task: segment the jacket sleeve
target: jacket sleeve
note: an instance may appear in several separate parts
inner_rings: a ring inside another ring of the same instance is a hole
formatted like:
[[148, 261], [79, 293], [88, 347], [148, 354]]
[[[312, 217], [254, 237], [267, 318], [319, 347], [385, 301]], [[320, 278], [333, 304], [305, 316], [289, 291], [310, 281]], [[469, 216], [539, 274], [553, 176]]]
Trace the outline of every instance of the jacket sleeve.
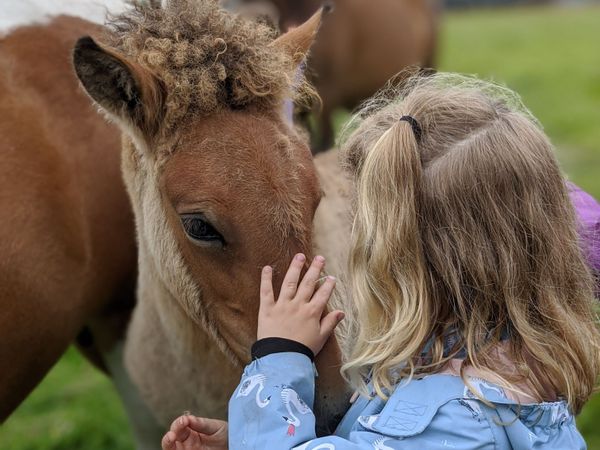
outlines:
[[496, 448], [496, 440], [489, 421], [471, 405], [477, 401], [466, 402], [462, 400], [464, 387], [462, 380], [456, 377], [431, 377], [421, 380], [414, 380], [401, 390], [397, 390], [387, 402], [381, 411], [373, 415], [361, 415], [347, 438], [339, 436], [315, 437], [315, 418], [313, 412], [315, 370], [309, 357], [303, 354], [294, 352], [272, 353], [256, 359], [245, 368], [240, 384], [233, 394], [229, 404], [229, 449], [234, 450], [250, 449], [263, 450], [363, 450], [367, 449], [392, 450], [444, 450], [450, 447], [459, 450], [486, 450]]
[[310, 359], [305, 355], [293, 352], [270, 354], [255, 360], [245, 368], [241, 381], [231, 397], [229, 404], [229, 450], [255, 449], [260, 450], [272, 449], [283, 450], [289, 449], [312, 450], [349, 450], [373, 448], [373, 443], [378, 437], [372, 433], [353, 433], [357, 441], [349, 441], [336, 436], [317, 438], [315, 432], [315, 419], [312, 409], [314, 400], [315, 378], [316, 372]]

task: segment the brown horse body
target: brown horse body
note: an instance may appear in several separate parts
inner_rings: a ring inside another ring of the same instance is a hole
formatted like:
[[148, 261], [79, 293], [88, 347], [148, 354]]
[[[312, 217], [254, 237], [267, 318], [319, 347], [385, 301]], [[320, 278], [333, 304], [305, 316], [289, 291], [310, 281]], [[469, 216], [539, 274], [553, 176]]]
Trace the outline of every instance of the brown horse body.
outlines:
[[[47, 25], [19, 28], [0, 40], [0, 209], [2, 217], [0, 232], [4, 238], [0, 244], [0, 328], [2, 335], [0, 342], [0, 421], [5, 419], [39, 381], [86, 325], [102, 324], [100, 328], [109, 332], [97, 333], [93, 347], [109, 346], [124, 328], [127, 310], [133, 306], [136, 259], [133, 219], [120, 172], [119, 135], [115, 128], [101, 120], [85, 95], [79, 88], [68, 57], [78, 36], [98, 32], [98, 26], [76, 18], [62, 17]], [[115, 317], [113, 307], [121, 310]]]

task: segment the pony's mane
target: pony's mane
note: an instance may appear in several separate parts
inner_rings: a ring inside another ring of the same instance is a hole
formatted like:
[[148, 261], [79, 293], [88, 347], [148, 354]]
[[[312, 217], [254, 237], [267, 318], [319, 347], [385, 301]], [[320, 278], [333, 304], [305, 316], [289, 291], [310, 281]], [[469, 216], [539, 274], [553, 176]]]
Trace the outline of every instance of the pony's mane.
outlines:
[[210, 114], [224, 108], [236, 109], [252, 107], [266, 111], [281, 107], [284, 98], [301, 97], [307, 92], [307, 84], [294, 79], [293, 59], [279, 48], [271, 44], [278, 33], [265, 24], [249, 20], [227, 12], [220, 8], [216, 0], [170, 0], [162, 8], [143, 2], [134, 2], [130, 10], [112, 19], [109, 24], [110, 33], [107, 37], [109, 45], [153, 72], [165, 83], [167, 93], [166, 110], [164, 125], [167, 131], [172, 129], [185, 117]]

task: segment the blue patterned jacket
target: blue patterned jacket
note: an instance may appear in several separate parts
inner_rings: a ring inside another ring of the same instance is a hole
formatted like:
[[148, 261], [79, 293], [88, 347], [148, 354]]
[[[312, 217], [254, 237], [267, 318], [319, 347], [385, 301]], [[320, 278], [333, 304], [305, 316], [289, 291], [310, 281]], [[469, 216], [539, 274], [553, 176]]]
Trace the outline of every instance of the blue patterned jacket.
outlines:
[[449, 375], [432, 375], [397, 386], [387, 402], [376, 396], [372, 398], [360, 397], [350, 408], [333, 435], [317, 438], [315, 434], [315, 418], [312, 411], [314, 396], [315, 369], [310, 358], [303, 353], [283, 352], [269, 354], [256, 359], [245, 368], [240, 384], [233, 394], [229, 404], [229, 449], [234, 450], [249, 449], [272, 450], [351, 450], [362, 449], [449, 450], [509, 450], [550, 449], [578, 450], [586, 448], [585, 442], [576, 428], [574, 419], [565, 402], [519, 405], [507, 398], [501, 387], [475, 378], [469, 380], [491, 405], [486, 404], [472, 395], [461, 378]]

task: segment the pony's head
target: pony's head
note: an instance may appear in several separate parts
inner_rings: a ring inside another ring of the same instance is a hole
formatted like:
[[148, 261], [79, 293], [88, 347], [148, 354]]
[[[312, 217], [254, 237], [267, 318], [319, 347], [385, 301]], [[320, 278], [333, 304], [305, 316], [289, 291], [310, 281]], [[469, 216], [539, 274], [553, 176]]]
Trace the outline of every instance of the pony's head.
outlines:
[[283, 116], [284, 102], [291, 97], [307, 94], [306, 84], [297, 85], [297, 67], [308, 50], [319, 20], [318, 16], [300, 28], [275, 40], [271, 28], [225, 13], [212, 1], [201, 1], [171, 1], [163, 9], [139, 6], [115, 21], [106, 44], [98, 44], [90, 38], [81, 38], [74, 51], [75, 69], [85, 89], [108, 116], [124, 129], [124, 170], [137, 217], [140, 246], [146, 248], [174, 296], [192, 319], [210, 328], [236, 360], [247, 360], [248, 346], [255, 337], [258, 283], [261, 265], [272, 264], [281, 275], [294, 252], [310, 253], [313, 216], [321, 195], [309, 148]]

